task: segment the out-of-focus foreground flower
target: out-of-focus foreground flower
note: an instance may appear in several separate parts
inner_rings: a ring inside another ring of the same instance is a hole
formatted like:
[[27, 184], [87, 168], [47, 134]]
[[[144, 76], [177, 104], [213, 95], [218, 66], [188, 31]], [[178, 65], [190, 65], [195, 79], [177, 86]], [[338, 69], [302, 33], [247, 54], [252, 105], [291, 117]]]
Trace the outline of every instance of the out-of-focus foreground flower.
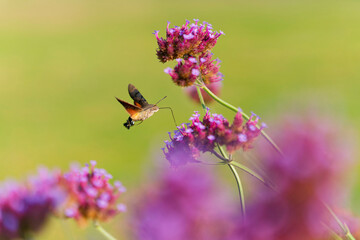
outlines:
[[112, 177], [105, 169], [101, 169], [95, 168], [96, 162], [91, 160], [91, 164], [81, 168], [77, 168], [75, 167], [63, 175], [63, 185], [68, 193], [68, 197], [64, 215], [69, 218], [74, 218], [81, 225], [85, 224], [88, 220], [100, 221], [104, 221], [116, 215], [117, 213], [125, 211], [125, 205], [117, 203], [119, 197], [125, 190], [124, 186], [119, 181], [115, 181], [113, 186], [109, 181]]
[[210, 114], [208, 110], [201, 122], [200, 115], [197, 111], [190, 119], [192, 123], [185, 125], [184, 123], [180, 129], [174, 131], [174, 137], [169, 133], [171, 141], [166, 141], [166, 149], [163, 149], [165, 156], [172, 166], [178, 166], [186, 164], [188, 162], [196, 162], [200, 152], [210, 152], [214, 153], [215, 144], [225, 145], [227, 150], [231, 153], [238, 149], [242, 148], [244, 150], [251, 148], [254, 140], [265, 126], [258, 128], [257, 125], [259, 117], [252, 116], [243, 126], [243, 119], [241, 111], [236, 114], [232, 126], [222, 115], [216, 114]]
[[0, 238], [5, 240], [30, 237], [34, 233], [40, 230], [45, 225], [46, 221], [56, 208], [65, 199], [65, 194], [59, 186], [60, 178], [60, 172], [49, 172], [45, 169], [41, 169], [37, 176], [31, 177], [24, 183], [20, 184], [20, 183], [10, 181], [4, 182], [0, 188]]
[[63, 215], [69, 218], [75, 218], [79, 224], [85, 224], [87, 220], [104, 221], [125, 210], [125, 205], [116, 203], [118, 199], [125, 190], [121, 183], [117, 181], [112, 186], [109, 181], [112, 177], [103, 169], [99, 169], [95, 168], [95, 161], [91, 161], [91, 166], [88, 165], [82, 168], [74, 168], [64, 174], [59, 171], [50, 172], [43, 168], [39, 170], [38, 174], [28, 178], [27, 182], [21, 183], [10, 181], [4, 182], [0, 187], [0, 238], [5, 240], [23, 238], [29, 238], [38, 231], [45, 225], [47, 219], [52, 215], [56, 216]]
[[[334, 135], [331, 128], [327, 128], [318, 120], [311, 122], [294, 121], [279, 131], [282, 133], [277, 142], [284, 152], [284, 158], [271, 149], [262, 148], [260, 155], [266, 173], [275, 186], [275, 191], [269, 188], [259, 189], [254, 201], [248, 204], [247, 218], [246, 222], [241, 224], [237, 235], [242, 239], [273, 240], [306, 240], [332, 239], [330, 230], [337, 226], [334, 218], [326, 206], [334, 207], [339, 203], [339, 196], [344, 194], [344, 186], [340, 186], [340, 178], [347, 166], [347, 148], [339, 144], [338, 135]], [[338, 235], [343, 236], [344, 232], [337, 232]], [[353, 228], [354, 224], [348, 227]], [[350, 229], [355, 231], [359, 229]]]
[[131, 219], [131, 228], [135, 239], [140, 240], [222, 240], [227, 239], [234, 227], [235, 220], [233, 217], [234, 212], [238, 212], [238, 209], [230, 199], [226, 188], [220, 187], [221, 182], [216, 175], [209, 167], [189, 165], [183, 168], [174, 170], [169, 168], [163, 170], [157, 180], [147, 184], [145, 189], [138, 197], [138, 199], [133, 206], [133, 213]]

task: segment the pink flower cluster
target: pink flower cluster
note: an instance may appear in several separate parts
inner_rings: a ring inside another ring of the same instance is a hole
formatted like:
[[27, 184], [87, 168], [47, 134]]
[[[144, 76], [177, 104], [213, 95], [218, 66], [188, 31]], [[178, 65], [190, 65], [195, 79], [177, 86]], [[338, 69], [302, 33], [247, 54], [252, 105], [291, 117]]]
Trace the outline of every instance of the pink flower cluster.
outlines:
[[212, 60], [213, 53], [208, 52], [199, 56], [199, 63], [201, 74], [202, 79], [205, 84], [209, 84], [218, 82], [223, 80], [223, 74], [219, 72], [220, 65], [219, 65], [221, 61], [217, 58], [218, 59]]
[[159, 48], [157, 51], [157, 55], [161, 62], [165, 62], [176, 59], [178, 63], [174, 68], [165, 68], [165, 73], [169, 74], [176, 85], [183, 87], [187, 87], [193, 85], [197, 79], [201, 79], [205, 84], [209, 84], [223, 80], [223, 75], [219, 72], [220, 64], [218, 59], [212, 60], [212, 54], [210, 51], [215, 45], [219, 36], [223, 35], [223, 33], [214, 33], [210, 24], [206, 23], [202, 24], [198, 24], [198, 20], [195, 20], [195, 23], [191, 24], [188, 20], [182, 27], [177, 27], [170, 29], [168, 23], [167, 30], [167, 39], [159, 38], [158, 31], [155, 31], [155, 35], [157, 39]]
[[64, 215], [69, 218], [75, 218], [81, 225], [90, 219], [103, 221], [108, 219], [116, 214], [125, 210], [125, 206], [121, 204], [116, 205], [116, 202], [121, 194], [125, 189], [120, 182], [115, 182], [113, 187], [109, 182], [111, 175], [107, 173], [104, 169], [98, 169], [94, 167], [96, 163], [92, 160], [91, 165], [80, 169], [75, 168], [67, 173], [63, 174], [59, 171], [50, 172], [46, 169], [40, 169], [36, 176], [29, 177], [27, 181], [21, 184], [13, 181], [4, 182], [0, 187], [0, 239], [8, 239], [30, 238], [33, 234], [41, 229], [45, 224], [50, 215]]
[[41, 169], [37, 177], [32, 177], [22, 184], [12, 181], [5, 182], [0, 188], [0, 239], [14, 239], [25, 238], [38, 231], [45, 225], [47, 219], [53, 212], [56, 207], [61, 203], [65, 196], [63, 191], [59, 188], [60, 174], [58, 173], [51, 173], [44, 169]]
[[183, 61], [182, 59], [177, 59], [178, 64], [173, 68], [175, 69], [169, 68], [165, 68], [164, 72], [169, 74], [176, 85], [183, 87], [185, 87], [193, 85], [200, 74], [200, 68], [195, 57], [189, 57], [189, 58]]
[[108, 219], [120, 212], [125, 211], [125, 205], [116, 203], [121, 194], [126, 190], [122, 184], [118, 181], [114, 182], [114, 186], [109, 183], [109, 180], [113, 177], [105, 171], [107, 170], [95, 168], [96, 162], [92, 160], [89, 165], [80, 169], [76, 168], [65, 174], [63, 178], [65, 188], [67, 189], [69, 195], [69, 199], [66, 205], [65, 216], [69, 218], [73, 218], [78, 221], [79, 224], [83, 224], [87, 222], [87, 220], [98, 220], [103, 221]]
[[261, 130], [266, 126], [264, 125], [259, 128], [257, 126], [259, 118], [253, 115], [251, 117], [244, 125], [241, 111], [239, 110], [234, 119], [232, 126], [222, 115], [216, 114], [210, 114], [208, 110], [201, 122], [200, 118], [200, 114], [197, 112], [190, 118], [191, 122], [190, 124], [183, 124], [182, 127], [175, 131], [173, 138], [169, 132], [171, 141], [166, 141], [166, 149], [163, 147], [164, 154], [173, 167], [186, 164], [188, 162], [196, 162], [200, 152], [214, 152], [215, 145], [217, 144], [226, 146], [228, 152], [231, 153], [238, 149], [242, 148], [245, 151], [252, 147], [253, 140], [261, 133]]
[[170, 23], [168, 22], [166, 33], [166, 39], [160, 38], [158, 35], [159, 31], [155, 31], [154, 33], [157, 39], [158, 44], [159, 48], [157, 51], [157, 55], [160, 61], [164, 63], [168, 61], [177, 59], [178, 58], [185, 58], [190, 55], [193, 56], [197, 56], [203, 53], [208, 51], [214, 47], [219, 37], [224, 34], [221, 30], [219, 33], [212, 31], [212, 27], [210, 23], [203, 22], [203, 24], [198, 24], [199, 20], [195, 19], [195, 23], [190, 24], [190, 21], [186, 21], [186, 24], [180, 27], [176, 26], [174, 28], [170, 28]]
[[169, 68], [165, 68], [164, 72], [170, 75], [174, 83], [179, 86], [184, 87], [192, 86], [200, 75], [205, 84], [209, 84], [218, 82], [224, 80], [222, 79], [223, 75], [219, 71], [219, 64], [220, 60], [217, 59], [213, 60], [211, 59], [213, 54], [211, 53], [206, 53], [199, 56], [198, 58], [192, 57], [183, 60], [181, 59], [177, 59], [178, 64], [173, 68], [175, 69]]

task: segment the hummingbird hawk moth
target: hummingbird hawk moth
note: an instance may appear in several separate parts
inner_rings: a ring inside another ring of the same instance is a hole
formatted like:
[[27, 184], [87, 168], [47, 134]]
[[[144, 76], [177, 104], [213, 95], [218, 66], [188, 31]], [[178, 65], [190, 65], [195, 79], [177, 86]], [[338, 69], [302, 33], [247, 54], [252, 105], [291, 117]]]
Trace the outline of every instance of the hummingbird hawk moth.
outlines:
[[[129, 114], [130, 116], [127, 120], [123, 125], [128, 129], [136, 123], [133, 122], [137, 121], [141, 121], [140, 125], [144, 120], [145, 120], [150, 117], [156, 112], [160, 109], [157, 105], [157, 103], [155, 104], [149, 104], [146, 100], [134, 85], [130, 84], [128, 86], [128, 91], [130, 96], [134, 101], [134, 105], [120, 99], [116, 97], [117, 101], [121, 103]], [[164, 98], [159, 101], [163, 100], [166, 96]]]

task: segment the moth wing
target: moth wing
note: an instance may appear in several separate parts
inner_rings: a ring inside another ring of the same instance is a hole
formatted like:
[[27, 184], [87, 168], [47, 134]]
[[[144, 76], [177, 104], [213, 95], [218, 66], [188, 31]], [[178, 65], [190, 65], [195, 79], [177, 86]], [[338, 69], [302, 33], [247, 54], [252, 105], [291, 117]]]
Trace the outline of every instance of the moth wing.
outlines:
[[132, 116], [137, 113], [139, 113], [142, 109], [139, 107], [131, 104], [120, 99], [116, 97], [117, 101], [121, 103], [129, 114], [131, 115], [129, 116]]
[[130, 97], [134, 100], [134, 104], [139, 107], [143, 108], [149, 105], [147, 101], [146, 100], [136, 88], [134, 85], [130, 84], [128, 86], [128, 90]]
[[140, 108], [142, 108], [141, 104], [135, 101], [134, 100], [134, 105]]

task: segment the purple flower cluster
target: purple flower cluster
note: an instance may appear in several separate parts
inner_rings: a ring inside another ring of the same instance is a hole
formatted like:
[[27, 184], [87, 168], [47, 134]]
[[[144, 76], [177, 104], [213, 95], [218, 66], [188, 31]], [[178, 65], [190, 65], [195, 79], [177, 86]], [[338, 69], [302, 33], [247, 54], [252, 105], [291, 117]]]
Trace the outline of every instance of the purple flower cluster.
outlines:
[[209, 84], [218, 82], [223, 80], [223, 74], [219, 72], [220, 65], [219, 65], [221, 61], [217, 58], [214, 60], [212, 60], [213, 53], [208, 52], [199, 56], [199, 63], [201, 74], [202, 81], [206, 84]]
[[157, 55], [161, 62], [166, 62], [170, 60], [175, 60], [179, 63], [173, 68], [167, 68], [163, 71], [171, 76], [174, 83], [179, 86], [184, 87], [192, 86], [197, 79], [201, 79], [205, 84], [209, 84], [223, 80], [223, 75], [219, 72], [220, 62], [218, 59], [212, 60], [212, 54], [210, 51], [215, 45], [219, 36], [223, 34], [222, 32], [218, 33], [212, 31], [211, 25], [207, 23], [199, 24], [197, 19], [192, 25], [188, 20], [182, 27], [169, 28], [169, 23], [167, 29], [166, 39], [159, 38], [158, 31], [155, 31], [155, 35], [157, 39], [159, 48], [157, 51]]
[[95, 168], [96, 162], [92, 160], [89, 165], [80, 169], [74, 168], [63, 176], [63, 183], [69, 195], [69, 196], [64, 215], [69, 218], [74, 218], [80, 225], [84, 224], [89, 220], [95, 220], [104, 221], [112, 217], [118, 213], [125, 211], [125, 205], [116, 203], [121, 194], [126, 190], [122, 184], [118, 181], [114, 182], [114, 186], [110, 184], [109, 180], [113, 177], [103, 169]]
[[252, 144], [255, 139], [261, 132], [265, 125], [258, 129], [257, 124], [259, 118], [252, 115], [250, 119], [244, 125], [241, 110], [236, 114], [232, 126], [222, 115], [216, 114], [210, 114], [208, 110], [201, 122], [200, 118], [200, 114], [197, 112], [190, 118], [191, 122], [190, 124], [183, 124], [182, 127], [174, 131], [173, 138], [169, 132], [171, 141], [166, 141], [166, 146], [163, 150], [166, 157], [173, 167], [186, 164], [188, 162], [196, 162], [200, 152], [213, 152], [216, 144], [225, 145], [228, 152], [231, 153], [238, 149], [242, 148], [245, 151], [252, 147]]
[[183, 87], [185, 87], [193, 85], [199, 76], [200, 74], [200, 68], [195, 57], [189, 57], [189, 58], [184, 60], [184, 61], [181, 59], [177, 59], [178, 63], [174, 68], [174, 69], [170, 68], [166, 68], [164, 71], [170, 75], [176, 85]]
[[197, 56], [212, 49], [215, 45], [219, 37], [225, 33], [222, 32], [218, 33], [212, 31], [212, 27], [210, 23], [203, 22], [203, 24], [198, 24], [199, 20], [195, 19], [195, 23], [190, 24], [190, 21], [186, 21], [186, 24], [180, 27], [176, 26], [174, 28], [170, 28], [170, 23], [168, 22], [166, 33], [166, 39], [160, 38], [158, 35], [159, 31], [155, 31], [154, 33], [157, 39], [158, 44], [159, 48], [157, 51], [157, 55], [159, 60], [164, 63], [168, 61], [173, 60], [180, 58], [186, 58], [186, 56]]
[[332, 207], [343, 193], [343, 189], [339, 185], [339, 178], [347, 162], [342, 148], [335, 140], [337, 136], [331, 134], [330, 130], [325, 128], [317, 122], [295, 122], [280, 130], [282, 134], [277, 141], [284, 152], [284, 158], [271, 149], [262, 148], [261, 157], [264, 166], [264, 170], [275, 187], [275, 191], [268, 189], [258, 190], [258, 196], [253, 199], [257, 199], [247, 206], [247, 221], [241, 225], [239, 231], [240, 239], [275, 240], [329, 239], [329, 232], [326, 226], [331, 227], [334, 220], [324, 202]]
[[59, 172], [51, 173], [44, 169], [40, 169], [38, 176], [29, 178], [26, 182], [22, 184], [10, 181], [3, 183], [0, 189], [0, 239], [12, 239], [25, 238], [40, 230], [44, 225], [49, 217], [64, 198], [64, 192], [59, 188], [60, 174]]
[[192, 165], [176, 170], [167, 168], [160, 173], [155, 181], [150, 181], [138, 197], [133, 206], [134, 209], [131, 221], [134, 239], [143, 240], [206, 240], [222, 240], [227, 239], [231, 232], [235, 228], [233, 219], [234, 207], [238, 203], [231, 200], [231, 196], [224, 188], [220, 186], [221, 182], [210, 168], [199, 167]]
[[113, 216], [117, 213], [125, 210], [125, 206], [121, 204], [116, 205], [116, 202], [121, 194], [125, 189], [120, 182], [115, 182], [113, 187], [109, 182], [111, 175], [107, 173], [104, 169], [98, 169], [94, 167], [96, 163], [93, 160], [90, 167], [88, 166], [81, 169], [74, 168], [67, 173], [63, 174], [59, 171], [49, 172], [46, 168], [39, 169], [38, 175], [27, 178], [27, 181], [21, 184], [13, 181], [4, 182], [0, 187], [0, 239], [11, 239], [28, 238], [43, 227], [50, 215], [64, 215], [69, 218], [74, 218], [81, 224], [85, 223], [88, 219], [104, 221]]
[[164, 72], [170, 75], [174, 83], [179, 86], [184, 87], [192, 86], [200, 76], [205, 84], [209, 84], [218, 82], [223, 80], [223, 75], [219, 71], [220, 66], [219, 65], [220, 60], [216, 59], [212, 60], [212, 53], [205, 53], [198, 57], [199, 58], [191, 57], [183, 60], [181, 59], [177, 59], [178, 64], [173, 68], [175, 69], [169, 68], [165, 68]]

